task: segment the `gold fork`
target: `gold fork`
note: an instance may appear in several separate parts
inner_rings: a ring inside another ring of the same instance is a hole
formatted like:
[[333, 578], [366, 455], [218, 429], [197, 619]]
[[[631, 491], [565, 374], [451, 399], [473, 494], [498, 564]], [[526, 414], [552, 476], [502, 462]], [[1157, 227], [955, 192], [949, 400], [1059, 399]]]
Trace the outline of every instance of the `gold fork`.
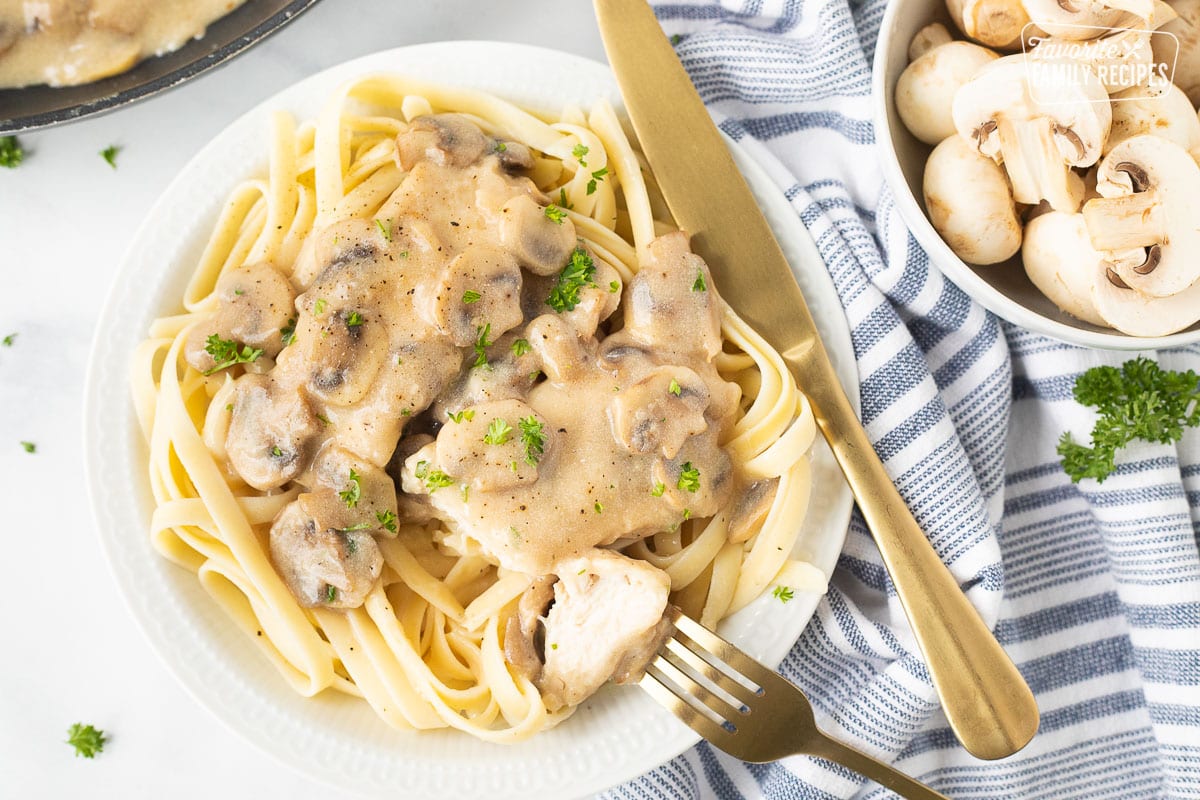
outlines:
[[790, 755], [806, 754], [834, 761], [911, 800], [946, 800], [945, 796], [876, 759], [826, 736], [816, 725], [811, 703], [799, 688], [671, 606], [666, 613], [676, 630], [658, 651], [639, 683], [653, 698], [713, 745], [741, 760], [759, 763], [777, 760]]

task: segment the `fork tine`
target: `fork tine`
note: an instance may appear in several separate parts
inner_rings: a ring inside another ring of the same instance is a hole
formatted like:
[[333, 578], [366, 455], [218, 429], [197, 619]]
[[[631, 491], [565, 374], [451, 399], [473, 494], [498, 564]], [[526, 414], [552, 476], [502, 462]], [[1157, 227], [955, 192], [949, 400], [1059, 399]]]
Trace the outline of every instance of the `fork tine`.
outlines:
[[652, 664], [646, 671], [638, 684], [661, 705], [708, 741], [728, 752], [736, 740], [734, 734], [699, 712], [688, 703], [686, 694], [682, 695], [668, 682], [660, 671]]
[[666, 641], [667, 654], [683, 662], [741, 703], [747, 706], [760, 694], [743, 683], [728, 676], [716, 666], [688, 648], [686, 643], [679, 639], [673, 637]]
[[761, 687], [767, 670], [740, 650], [719, 636], [683, 614], [677, 609], [672, 608], [672, 620], [677, 632], [696, 644], [698, 650], [711, 654]]
[[689, 675], [664, 653], [660, 653], [652, 663], [663, 675], [690, 697], [701, 702], [723, 720], [732, 720], [741, 714], [748, 713], [750, 709], [739, 701], [733, 704], [713, 692], [706, 686]]

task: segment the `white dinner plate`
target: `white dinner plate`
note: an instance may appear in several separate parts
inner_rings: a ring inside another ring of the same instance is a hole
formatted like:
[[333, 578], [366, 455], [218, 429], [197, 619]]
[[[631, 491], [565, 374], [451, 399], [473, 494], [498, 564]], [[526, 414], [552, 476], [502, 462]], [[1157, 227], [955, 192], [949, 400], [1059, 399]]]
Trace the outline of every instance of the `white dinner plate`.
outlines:
[[[147, 479], [147, 458], [130, 400], [129, 367], [132, 353], [155, 317], [180, 311], [183, 289], [227, 194], [244, 176], [266, 173], [268, 113], [284, 108], [300, 119], [313, 118], [334, 88], [349, 77], [376, 70], [402, 71], [419, 78], [484, 89], [532, 109], [552, 112], [606, 98], [619, 107], [621, 98], [606, 66], [562, 52], [512, 44], [455, 42], [401, 48], [367, 56], [327, 70], [286, 89], [234, 122], [191, 160], [156, 203], [130, 245], [100, 317], [89, 368], [85, 405], [85, 454], [92, 505], [111, 568], [128, 605], [152, 645], [193, 697], [239, 734], [283, 762], [319, 780], [353, 791], [404, 798], [463, 797], [510, 798], [582, 796], [632, 778], [679, 754], [698, 738], [635, 687], [606, 686], [562, 725], [517, 745], [492, 745], [453, 731], [394, 731], [377, 718], [365, 702], [328, 692], [315, 698], [300, 697], [204, 592], [194, 575], [160, 557], [149, 543], [148, 528], [153, 506]], [[846, 391], [857, 406], [857, 378], [847, 324], [831, 281], [809, 236], [779, 188], [734, 145], [733, 151], [795, 271]], [[814, 496], [796, 550], [830, 576], [843, 543], [853, 499], [824, 441], [818, 441], [813, 462]], [[807, 624], [820, 597], [799, 592], [788, 604], [766, 595], [724, 623], [720, 631], [764, 662], [778, 664]]]

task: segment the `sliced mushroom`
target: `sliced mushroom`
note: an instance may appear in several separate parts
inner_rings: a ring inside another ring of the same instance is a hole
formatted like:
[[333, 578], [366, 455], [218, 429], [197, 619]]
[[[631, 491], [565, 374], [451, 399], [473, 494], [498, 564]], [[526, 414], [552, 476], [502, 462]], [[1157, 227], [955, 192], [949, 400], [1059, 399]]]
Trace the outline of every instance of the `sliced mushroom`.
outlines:
[[230, 463], [246, 483], [261, 491], [278, 488], [299, 475], [307, 466], [312, 455], [312, 447], [319, 432], [318, 422], [302, 390], [283, 388], [264, 375], [247, 374], [237, 379], [226, 449]]
[[496, 154], [500, 164], [507, 172], [516, 173], [527, 171], [534, 167], [534, 160], [530, 148], [522, 143], [506, 140], [497, 140], [493, 143], [492, 151]]
[[1151, 18], [1154, 12], [1154, 0], [1022, 0], [1030, 18], [1037, 26], [1052, 36], [1072, 40], [1084, 40], [1093, 39], [1119, 26], [1127, 13], [1143, 22]]
[[522, 281], [521, 271], [515, 259], [505, 251], [491, 246], [477, 245], [467, 249], [455, 257], [447, 267], [440, 282], [434, 288], [434, 294], [428, 303], [430, 321], [457, 346], [465, 347], [474, 345], [486, 330], [488, 341], [492, 340], [524, 321], [520, 300]]
[[1200, 281], [1173, 295], [1166, 297], [1152, 297], [1129, 287], [1111, 267], [1102, 263], [1097, 266], [1094, 282], [1093, 302], [1098, 313], [1109, 325], [1129, 335], [1151, 337], [1164, 336], [1190, 327], [1200, 319]]
[[370, 532], [322, 527], [304, 511], [298, 501], [293, 501], [283, 509], [272, 525], [269, 538], [270, 557], [273, 565], [301, 606], [311, 608], [320, 607], [346, 609], [360, 607], [382, 572], [383, 557]]
[[646, 644], [661, 634], [660, 622], [666, 609], [671, 581], [665, 573], [644, 562], [634, 560], [608, 550], [592, 550], [586, 556], [562, 560], [555, 570], [559, 580], [554, 584], [554, 601], [545, 618], [545, 661], [539, 682], [543, 700], [550, 710], [576, 705], [592, 694], [613, 676], [619, 667], [626, 673], [635, 671], [626, 658], [631, 652], [654, 653]]
[[728, 526], [729, 541], [735, 543], [744, 542], [760, 530], [773, 504], [779, 485], [779, 478], [768, 478], [755, 481], [745, 488], [731, 511]]
[[462, 115], [449, 113], [418, 117], [413, 120], [408, 130], [397, 136], [397, 154], [401, 167], [409, 171], [419, 162], [425, 160], [444, 166], [466, 166], [472, 164], [491, 149], [491, 143], [478, 126]]
[[[1192, 285], [1200, 276], [1200, 227], [1196, 222], [1200, 200], [1200, 168], [1188, 153], [1172, 141], [1154, 136], [1142, 135], [1127, 139], [1112, 149], [1099, 167], [1097, 189], [1102, 197], [1090, 200], [1082, 210], [1093, 248], [1105, 253], [1113, 269], [1126, 284], [1142, 293], [1156, 297], [1173, 295]], [[1132, 248], [1145, 248], [1145, 258], [1139, 263], [1110, 257], [1109, 253], [1124, 251]]]
[[565, 383], [578, 379], [590, 370], [588, 351], [573, 327], [559, 315], [545, 314], [528, 324], [526, 336], [533, 353], [541, 363], [541, 368], [548, 379], [557, 383]]
[[1200, 120], [1186, 95], [1176, 86], [1172, 84], [1161, 90], [1144, 87], [1135, 87], [1113, 95], [1111, 131], [1103, 149], [1106, 154], [1123, 141], [1137, 135], [1147, 134], [1162, 137], [1175, 143], [1192, 154], [1194, 159], [1200, 154]]
[[693, 370], [679, 366], [664, 366], [656, 369], [631, 386], [625, 387], [609, 402], [608, 413], [614, 438], [630, 453], [661, 453], [666, 459], [674, 458], [688, 438], [707, 429], [705, 415], [710, 395], [707, 384]]
[[1022, 33], [1031, 20], [1020, 0], [946, 0], [947, 7], [954, 22], [965, 35], [987, 46], [1007, 50], [1020, 48]]
[[325, 403], [344, 406], [356, 403], [369, 392], [389, 349], [386, 320], [376, 308], [334, 297], [326, 297], [314, 288], [297, 299], [298, 313], [295, 343], [282, 354], [279, 362], [285, 374], [302, 374], [308, 391]]
[[723, 309], [712, 288], [712, 277], [704, 260], [691, 252], [687, 235], [681, 231], [657, 237], [648, 245], [646, 261], [626, 287], [625, 329], [636, 343], [655, 346], [664, 359], [695, 357], [707, 361], [722, 349], [720, 329]]
[[1055, 210], [1077, 211], [1068, 176], [1072, 167], [1086, 167], [1098, 161], [1111, 124], [1111, 112], [1106, 89], [1085, 65], [1075, 69], [1078, 80], [1063, 81], [1044, 71], [1055, 69], [1054, 65], [1017, 56], [1004, 57], [983, 67], [955, 96], [953, 113], [958, 134], [976, 147], [980, 153], [1005, 166], [1016, 202], [1033, 205], [1045, 198]]
[[[896, 109], [908, 130], [924, 143], [933, 145], [956, 133], [952, 111], [954, 95], [961, 86], [970, 80], [982, 66], [998, 58], [996, 53], [978, 45], [967, 42], [948, 41], [928, 48], [901, 73], [895, 88]], [[918, 49], [915, 40], [912, 49]]]
[[282, 333], [295, 318], [294, 304], [295, 291], [287, 278], [278, 269], [264, 262], [228, 271], [218, 280], [214, 293], [217, 297], [218, 307], [209, 323], [196, 325], [185, 344], [185, 360], [198, 371], [205, 372], [217, 365], [207, 347], [208, 337], [214, 335], [239, 345], [261, 350], [266, 357], [274, 358], [283, 347]]
[[1095, 325], [1105, 326], [1109, 325], [1094, 307], [1093, 292], [1098, 268], [1105, 258], [1092, 247], [1082, 214], [1051, 211], [1030, 221], [1025, 230], [1022, 252], [1022, 262], [1026, 272], [1036, 287], [1061, 309], [1072, 316]]
[[[529, 486], [538, 480], [539, 469], [552, 449], [553, 436], [543, 417], [521, 400], [510, 399], [477, 405], [469, 409], [473, 416], [443, 425], [437, 437], [436, 464], [457, 482], [469, 484], [473, 490], [484, 492], [503, 491], [518, 486]], [[535, 426], [542, 436], [541, 453], [529, 453], [522, 432], [522, 422], [528, 426]]]
[[[393, 480], [383, 469], [345, 449], [330, 443], [314, 459], [310, 473], [304, 476], [313, 491], [301, 496], [302, 505], [307, 513], [322, 525], [339, 529], [353, 528], [381, 533], [394, 534], [397, 505], [396, 489]], [[390, 528], [384, 522], [392, 522]]]
[[552, 218], [546, 214], [546, 208], [538, 204], [529, 195], [518, 195], [509, 200], [501, 209], [499, 231], [501, 243], [515, 256], [523, 267], [536, 274], [545, 276], [556, 275], [563, 269], [576, 245], [576, 233], [574, 223], [564, 216]]
[[516, 613], [509, 618], [505, 628], [504, 651], [506, 660], [522, 674], [531, 680], [540, 680], [545, 654], [545, 635], [544, 618], [554, 598], [555, 575], [538, 577], [519, 598]]
[[926, 164], [923, 181], [924, 201], [933, 226], [954, 252], [966, 262], [974, 264], [992, 264], [1005, 261], [1017, 252], [1021, 244], [1021, 226], [1005, 172], [994, 161], [981, 155], [961, 137], [951, 135], [933, 150]]

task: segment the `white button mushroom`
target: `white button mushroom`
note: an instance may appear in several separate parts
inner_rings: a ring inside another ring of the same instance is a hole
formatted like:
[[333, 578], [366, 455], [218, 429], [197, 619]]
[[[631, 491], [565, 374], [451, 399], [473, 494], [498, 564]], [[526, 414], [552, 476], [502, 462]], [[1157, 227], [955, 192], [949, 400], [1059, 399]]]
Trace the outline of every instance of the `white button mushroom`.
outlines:
[[1152, 297], [1129, 287], [1113, 270], [1102, 263], [1097, 268], [1097, 277], [1094, 285], [1093, 300], [1095, 308], [1109, 325], [1129, 335], [1150, 337], [1167, 335], [1187, 328], [1200, 319], [1200, 281], [1170, 297]]
[[[955, 133], [952, 108], [955, 93], [984, 65], [998, 58], [997, 54], [986, 48], [967, 42], [950, 40], [945, 28], [939, 25], [931, 25], [919, 32], [909, 52], [924, 50], [901, 74], [896, 84], [895, 97], [897, 111], [908, 130], [924, 143], [934, 145]], [[929, 28], [940, 29], [946, 40], [938, 43], [942, 36]]]
[[965, 35], [985, 45], [1005, 50], [1020, 49], [1022, 33], [1031, 20], [1020, 0], [947, 0], [947, 5], [951, 18]]
[[1034, 46], [1030, 52], [1030, 58], [1055, 67], [1061, 75], [1071, 76], [1073, 64], [1087, 65], [1110, 94], [1147, 84], [1152, 78], [1164, 86], [1170, 82], [1164, 77], [1158, 78], [1152, 44], [1153, 30], [1140, 29], [1118, 29], [1088, 41], [1075, 41], [1067, 37], [1048, 37], [1031, 40]]
[[1066, 81], [1051, 71], [1055, 67], [1015, 54], [990, 63], [957, 92], [953, 110], [957, 132], [984, 155], [1003, 163], [1011, 182], [1013, 197], [1019, 203], [1035, 205], [1044, 198], [1057, 210], [1074, 211], [1078, 208], [1069, 177], [1071, 166], [1089, 166], [1097, 161], [1111, 125], [1111, 109], [1106, 90], [1085, 65], [1074, 70], [1075, 79]]
[[1101, 326], [1109, 325], [1096, 310], [1092, 297], [1093, 288], [1103, 256], [1092, 248], [1082, 214], [1051, 211], [1035, 218], [1026, 226], [1022, 248], [1022, 259], [1025, 270], [1034, 285], [1063, 311], [1081, 320]]
[[1156, 297], [1173, 295], [1192, 285], [1200, 276], [1200, 227], [1197, 223], [1197, 205], [1200, 201], [1200, 168], [1189, 154], [1175, 143], [1155, 136], [1142, 135], [1126, 139], [1111, 150], [1098, 169], [1097, 189], [1101, 197], [1087, 201], [1083, 213], [1093, 247], [1107, 254], [1137, 248], [1146, 248], [1144, 259], [1110, 258], [1112, 268], [1121, 281], [1142, 293]]
[[1187, 96], [1193, 106], [1200, 105], [1200, 0], [1173, 0], [1172, 7], [1178, 17], [1160, 26], [1157, 30], [1170, 36], [1157, 35], [1151, 38], [1155, 59], [1173, 70], [1172, 80]]
[[1188, 98], [1180, 88], [1172, 84], [1167, 86], [1164, 91], [1142, 87], [1135, 87], [1113, 95], [1111, 132], [1103, 148], [1105, 155], [1122, 142], [1134, 136], [1146, 134], [1162, 137], [1177, 144], [1195, 157], [1200, 154], [1200, 122]]
[[1154, 12], [1154, 0], [1023, 0], [1024, 6], [1033, 22], [1040, 28], [1053, 36], [1074, 40], [1093, 39], [1120, 25], [1126, 12], [1143, 21], [1148, 20]]
[[992, 160], [982, 156], [959, 136], [950, 136], [936, 147], [927, 161], [923, 184], [925, 204], [934, 227], [955, 253], [965, 261], [975, 264], [992, 264], [1006, 260], [1017, 252], [1021, 244], [1021, 226], [1004, 171]]

